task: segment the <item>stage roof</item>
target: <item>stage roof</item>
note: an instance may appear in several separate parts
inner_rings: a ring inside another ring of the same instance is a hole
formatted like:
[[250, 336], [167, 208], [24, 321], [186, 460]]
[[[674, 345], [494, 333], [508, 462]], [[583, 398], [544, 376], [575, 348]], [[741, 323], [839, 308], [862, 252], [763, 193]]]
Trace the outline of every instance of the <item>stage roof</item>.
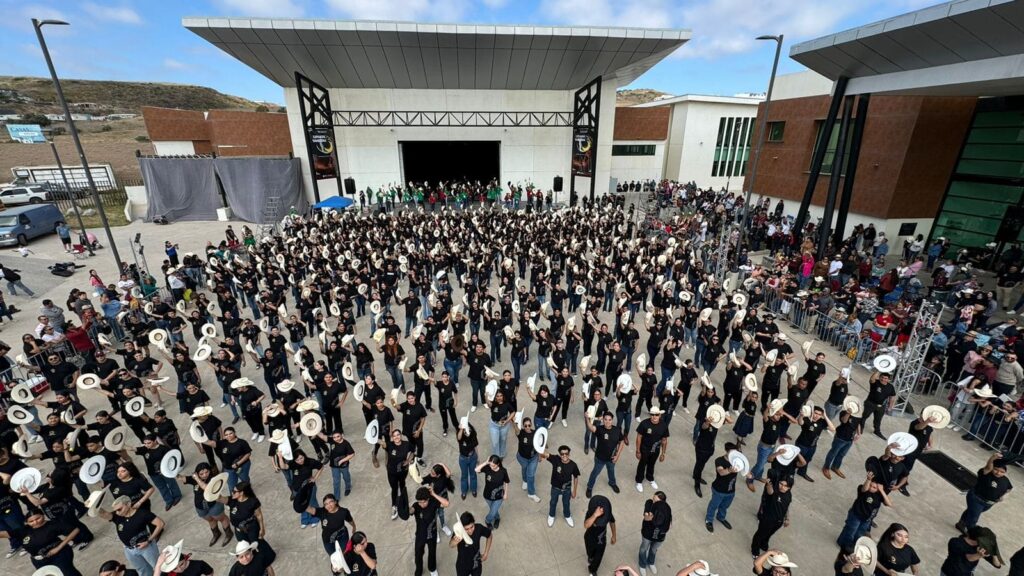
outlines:
[[847, 94], [875, 93], [990, 96], [1024, 93], [1024, 2], [1017, 0], [956, 0], [798, 44], [791, 47], [790, 58], [833, 80], [841, 76], [850, 78]]
[[224, 18], [183, 18], [182, 25], [283, 87], [293, 87], [296, 70], [327, 88], [486, 89], [533, 90], [563, 90], [579, 88], [599, 75], [625, 86], [691, 38], [688, 30], [490, 25], [428, 24], [397, 22]]

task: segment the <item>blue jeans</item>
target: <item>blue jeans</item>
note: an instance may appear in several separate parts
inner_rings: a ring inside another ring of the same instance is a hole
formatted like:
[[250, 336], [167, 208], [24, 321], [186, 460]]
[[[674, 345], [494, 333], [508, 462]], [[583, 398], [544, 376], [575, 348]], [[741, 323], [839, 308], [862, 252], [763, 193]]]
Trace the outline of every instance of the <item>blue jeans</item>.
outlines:
[[236, 470], [230, 468], [227, 470], [228, 476], [228, 485], [229, 491], [233, 490], [236, 485], [241, 481], [249, 482], [249, 472], [251, 465], [251, 461], [247, 461]]
[[536, 495], [535, 484], [535, 476], [539, 461], [539, 457], [536, 455], [529, 460], [525, 459], [517, 453], [516, 458], [521, 467], [523, 479], [526, 482], [528, 495]]
[[0, 531], [7, 532], [10, 545], [12, 550], [16, 550], [21, 547], [22, 541], [25, 534], [25, 519], [22, 511], [19, 505], [13, 505], [10, 510], [0, 515]]
[[510, 424], [506, 424], [502, 426], [492, 421], [489, 426], [492, 449], [493, 453], [504, 459], [507, 448], [507, 441]]
[[[305, 511], [303, 511], [300, 516], [300, 525], [303, 526], [317, 525], [319, 522], [317, 518]], [[318, 503], [317, 498], [317, 487], [314, 485], [309, 497], [308, 507], [317, 507]]]
[[853, 510], [849, 510], [844, 527], [837, 540], [837, 542], [844, 552], [852, 550], [855, 544], [857, 539], [867, 534], [871, 528], [871, 518], [866, 519], [862, 519], [857, 516]]
[[158, 541], [152, 541], [145, 549], [131, 548], [125, 547], [124, 551], [127, 562], [129, 566], [141, 574], [152, 574], [155, 570], [157, 566], [157, 559], [160, 553], [161, 549]]
[[168, 505], [181, 499], [182, 494], [176, 480], [171, 478], [167, 478], [161, 474], [150, 475], [151, 482], [158, 490], [164, 502]]
[[340, 486], [342, 478], [344, 479], [345, 489], [346, 493], [350, 492], [352, 487], [351, 475], [348, 466], [344, 467], [332, 467], [331, 469], [333, 484], [333, 494], [336, 499], [340, 499], [341, 495]]
[[641, 538], [641, 543], [639, 551], [639, 560], [638, 564], [641, 569], [645, 569], [649, 566], [655, 565], [656, 554], [663, 542], [661, 541], [652, 541], [645, 538]]
[[774, 446], [766, 446], [762, 443], [758, 443], [757, 450], [757, 457], [755, 466], [752, 469], [752, 479], [756, 480], [760, 479], [767, 462], [768, 457], [774, 452]]
[[590, 475], [587, 486], [588, 490], [593, 488], [598, 477], [603, 469], [607, 467], [608, 473], [609, 486], [616, 486], [617, 484], [615, 476], [615, 463], [611, 461], [606, 461], [595, 457], [593, 469]]
[[478, 397], [481, 404], [485, 402], [485, 382], [481, 380], [470, 379], [471, 387], [471, 396], [472, 404], [474, 407], [478, 406]]
[[493, 500], [489, 500], [485, 499], [488, 507], [488, 513], [485, 520], [488, 526], [493, 525], [496, 520], [500, 520], [500, 510], [504, 501], [503, 499]]
[[459, 456], [460, 480], [461, 495], [464, 496], [469, 492], [477, 493], [477, 475], [475, 469], [478, 463], [478, 458], [475, 451], [469, 456]]
[[712, 495], [706, 511], [705, 523], [711, 523], [716, 518], [721, 521], [726, 519], [728, 510], [735, 496], [735, 493], [723, 493], [712, 489]]
[[845, 456], [852, 446], [853, 442], [836, 437], [833, 441], [832, 445], [823, 462], [823, 468], [833, 470], [841, 468]]
[[399, 371], [397, 366], [386, 366], [387, 371], [391, 377], [393, 384], [393, 388], [404, 390], [404, 379], [401, 371]]
[[554, 380], [553, 376], [547, 363], [547, 356], [543, 356], [539, 354], [537, 356], [537, 365], [538, 379], [539, 381]]
[[966, 492], [966, 498], [967, 508], [961, 515], [959, 523], [966, 528], [971, 528], [977, 525], [981, 515], [994, 505], [983, 500], [976, 496], [973, 490]]
[[459, 383], [459, 372], [462, 366], [462, 360], [451, 361], [446, 358], [443, 362], [445, 370], [449, 372], [452, 383], [457, 387]]
[[564, 518], [568, 518], [571, 517], [570, 501], [572, 493], [571, 485], [563, 490], [553, 486], [551, 488], [549, 506], [549, 517], [554, 517], [556, 512], [558, 500], [561, 498]]

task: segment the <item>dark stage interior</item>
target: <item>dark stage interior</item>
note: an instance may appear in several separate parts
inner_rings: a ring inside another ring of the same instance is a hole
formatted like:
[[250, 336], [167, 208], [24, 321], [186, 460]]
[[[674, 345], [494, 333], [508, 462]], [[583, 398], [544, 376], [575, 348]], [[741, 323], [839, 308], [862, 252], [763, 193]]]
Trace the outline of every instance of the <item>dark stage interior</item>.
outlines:
[[400, 141], [404, 178], [405, 182], [429, 182], [433, 184], [443, 181], [447, 182], [464, 180], [479, 181], [484, 184], [500, 176], [500, 141], [495, 141]]

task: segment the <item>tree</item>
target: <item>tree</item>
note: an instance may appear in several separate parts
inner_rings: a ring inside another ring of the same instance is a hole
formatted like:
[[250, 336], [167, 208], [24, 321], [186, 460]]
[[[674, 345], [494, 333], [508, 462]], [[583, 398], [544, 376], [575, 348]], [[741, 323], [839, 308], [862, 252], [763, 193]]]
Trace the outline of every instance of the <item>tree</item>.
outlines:
[[256, 107], [255, 112], [269, 112], [269, 108], [264, 105], [260, 105]]
[[278, 107], [276, 111], [278, 113], [286, 113], [286, 108], [283, 106], [279, 107]]
[[34, 113], [30, 114], [24, 114], [20, 117], [25, 123], [30, 124], [36, 124], [42, 127], [48, 126], [52, 123], [45, 115]]

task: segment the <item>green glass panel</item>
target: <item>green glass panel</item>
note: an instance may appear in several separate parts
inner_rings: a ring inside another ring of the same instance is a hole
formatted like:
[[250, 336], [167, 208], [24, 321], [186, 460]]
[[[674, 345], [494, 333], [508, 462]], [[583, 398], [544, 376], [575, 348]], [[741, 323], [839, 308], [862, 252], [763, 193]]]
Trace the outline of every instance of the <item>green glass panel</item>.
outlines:
[[977, 114], [974, 121], [973, 126], [979, 126], [983, 127], [987, 126], [1024, 127], [1024, 111], [995, 111], [991, 112], [982, 112]]
[[959, 181], [955, 181], [950, 184], [949, 195], [952, 196], [988, 200], [1013, 204], [1017, 204], [1020, 200], [1023, 188], [1019, 186], [992, 184], [977, 182]]
[[965, 215], [951, 212], [943, 212], [937, 220], [937, 224], [942, 226], [981, 233], [995, 235], [999, 228], [1001, 220], [999, 219]]
[[1024, 163], [1018, 162], [1009, 162], [985, 160], [980, 160], [962, 159], [958, 164], [956, 169], [957, 173], [1016, 178], [1024, 176]]
[[977, 127], [972, 129], [968, 137], [968, 144], [983, 143], [1001, 143], [1024, 142], [1024, 128], [1010, 127], [995, 127], [989, 128]]
[[962, 158], [967, 159], [994, 160], [1014, 161], [1019, 162], [1024, 161], [1024, 144], [969, 144], [963, 148]]
[[932, 235], [934, 237], [944, 237], [949, 239], [953, 244], [968, 247], [980, 247], [992, 241], [995, 236], [991, 235], [979, 234], [967, 231], [943, 227], [941, 226], [936, 226]]
[[1008, 205], [1004, 203], [954, 197], [947, 197], [943, 207], [942, 212], [951, 211], [956, 212], [961, 214], [991, 218], [1002, 219]]

